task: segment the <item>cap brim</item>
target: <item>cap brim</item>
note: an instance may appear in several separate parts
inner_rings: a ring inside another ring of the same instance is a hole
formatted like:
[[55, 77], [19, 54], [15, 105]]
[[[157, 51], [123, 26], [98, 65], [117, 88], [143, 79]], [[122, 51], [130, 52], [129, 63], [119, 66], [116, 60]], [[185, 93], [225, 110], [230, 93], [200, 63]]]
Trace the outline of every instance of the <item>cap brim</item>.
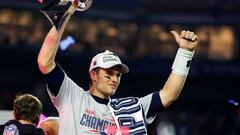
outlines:
[[129, 69], [127, 65], [123, 64], [114, 64], [110, 65], [106, 67], [101, 67], [104, 68], [110, 68], [116, 66], [120, 66], [121, 67], [120, 71], [123, 73], [128, 73], [129, 71]]
[[123, 73], [128, 73], [129, 71], [129, 70], [128, 66], [124, 64], [120, 64], [119, 66], [121, 66], [121, 69]]

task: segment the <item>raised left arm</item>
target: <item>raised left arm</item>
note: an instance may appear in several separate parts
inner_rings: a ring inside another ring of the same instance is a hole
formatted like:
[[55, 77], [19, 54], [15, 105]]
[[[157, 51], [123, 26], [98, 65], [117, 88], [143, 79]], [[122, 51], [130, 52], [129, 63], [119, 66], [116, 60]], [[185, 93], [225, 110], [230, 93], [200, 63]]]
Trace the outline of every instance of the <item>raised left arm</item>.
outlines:
[[163, 89], [159, 92], [162, 103], [165, 108], [169, 106], [171, 103], [177, 99], [185, 83], [186, 77], [187, 77], [190, 66], [191, 61], [196, 47], [198, 43], [198, 37], [192, 32], [183, 30], [180, 35], [175, 31], [171, 31], [171, 32], [174, 36], [176, 41], [178, 44], [180, 48], [179, 48], [172, 67], [172, 72], [164, 85]]

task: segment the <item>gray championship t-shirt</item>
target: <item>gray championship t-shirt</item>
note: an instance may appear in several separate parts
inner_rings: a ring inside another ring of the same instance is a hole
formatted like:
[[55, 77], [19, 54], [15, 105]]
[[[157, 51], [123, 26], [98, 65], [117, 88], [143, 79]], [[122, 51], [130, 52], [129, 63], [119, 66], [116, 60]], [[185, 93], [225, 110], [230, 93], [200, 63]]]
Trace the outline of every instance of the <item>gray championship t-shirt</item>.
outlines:
[[75, 83], [64, 73], [64, 78], [60, 88], [59, 92], [56, 97], [48, 87], [47, 89], [51, 99], [54, 105], [57, 109], [59, 113], [59, 135], [86, 135], [97, 134], [104, 135], [119, 131], [115, 127], [119, 128], [124, 127], [128, 127], [128, 134], [147, 134], [146, 128], [146, 124], [151, 123], [157, 114], [147, 117], [150, 105], [152, 101], [153, 94], [150, 94], [142, 98], [130, 97], [118, 99], [111, 99], [108, 105], [97, 102], [89, 92], [90, 91], [85, 91]]

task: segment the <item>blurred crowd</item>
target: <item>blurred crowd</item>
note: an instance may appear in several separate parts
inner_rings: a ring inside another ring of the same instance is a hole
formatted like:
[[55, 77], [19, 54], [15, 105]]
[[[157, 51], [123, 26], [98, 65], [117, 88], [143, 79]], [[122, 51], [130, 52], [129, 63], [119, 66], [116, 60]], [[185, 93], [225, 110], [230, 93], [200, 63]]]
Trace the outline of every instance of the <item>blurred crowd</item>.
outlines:
[[[178, 46], [176, 44], [173, 37], [170, 33], [171, 29], [179, 32], [184, 29], [189, 29], [195, 31], [199, 37], [201, 46], [196, 53], [196, 57], [205, 57], [215, 59], [231, 60], [234, 56], [234, 49], [236, 48], [233, 28], [229, 26], [214, 27], [212, 26], [181, 26], [172, 24], [167, 26], [158, 24], [139, 24], [136, 22], [116, 22], [108, 20], [98, 19], [90, 19], [81, 17], [74, 15], [68, 24], [64, 34], [63, 39], [69, 36], [73, 37], [75, 43], [68, 48], [69, 51], [79, 53], [90, 52], [94, 53], [108, 49], [113, 51], [122, 57], [132, 56], [136, 57], [155, 56], [165, 58], [170, 58], [174, 57]], [[39, 12], [37, 13], [30, 11], [20, 11], [8, 9], [0, 9], [0, 46], [21, 47], [19, 48], [28, 47], [39, 48], [41, 45], [51, 25], [45, 16]]]
[[191, 106], [192, 107], [176, 107], [176, 106], [172, 109], [168, 110], [164, 113], [160, 113], [157, 120], [156, 129], [153, 134], [162, 135], [238, 135], [240, 132], [240, 108], [238, 107], [225, 104], [221, 104], [222, 106], [204, 105], [203, 106], [195, 104], [195, 107]]
[[[136, 22], [116, 22], [107, 20], [83, 18], [74, 15], [68, 24], [63, 37], [64, 39], [71, 35], [76, 42], [67, 48], [67, 51], [78, 54], [85, 53], [94, 53], [108, 49], [115, 52], [121, 57], [129, 58], [133, 56], [137, 58], [147, 57], [157, 57], [173, 59], [178, 48], [174, 39], [170, 32], [172, 30], [179, 32], [183, 29], [190, 29], [195, 31], [199, 37], [200, 41], [200, 46], [196, 52], [196, 58], [201, 58], [227, 60], [231, 60], [236, 56], [237, 40], [232, 26], [181, 26], [173, 24], [169, 25], [153, 24], [139, 24]], [[231, 135], [238, 135], [240, 132], [240, 113], [239, 108], [225, 108], [229, 105], [222, 105], [218, 106], [212, 105], [199, 110], [199, 104], [189, 106], [190, 110], [179, 108], [162, 113], [159, 114], [158, 119], [154, 125], [157, 126], [156, 131], [150, 130], [151, 134], [166, 135], [218, 135], [222, 134]], [[0, 9], [0, 48], [19, 49], [19, 51], [27, 48], [39, 50], [47, 33], [51, 26], [46, 17], [39, 12], [28, 11], [7, 9]], [[0, 109], [10, 109], [11, 104], [10, 100], [15, 96], [13, 92], [3, 91], [0, 99], [0, 103], [7, 103], [5, 104], [0, 104]]]

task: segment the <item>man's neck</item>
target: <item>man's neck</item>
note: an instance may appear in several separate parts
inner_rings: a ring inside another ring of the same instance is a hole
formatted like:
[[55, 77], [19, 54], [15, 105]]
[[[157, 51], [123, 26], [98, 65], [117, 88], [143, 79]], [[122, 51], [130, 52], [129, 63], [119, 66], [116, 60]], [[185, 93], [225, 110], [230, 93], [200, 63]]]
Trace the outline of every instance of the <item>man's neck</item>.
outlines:
[[19, 120], [19, 122], [23, 124], [27, 124], [31, 125], [36, 126], [36, 124], [26, 120]]
[[109, 99], [103, 99], [98, 97], [91, 94], [91, 95], [95, 101], [101, 104], [103, 104], [107, 105], [109, 103]]
[[96, 89], [90, 88], [90, 90], [89, 90], [91, 94], [92, 95], [93, 95], [102, 99], [110, 99], [110, 96], [107, 96], [97, 91]]

